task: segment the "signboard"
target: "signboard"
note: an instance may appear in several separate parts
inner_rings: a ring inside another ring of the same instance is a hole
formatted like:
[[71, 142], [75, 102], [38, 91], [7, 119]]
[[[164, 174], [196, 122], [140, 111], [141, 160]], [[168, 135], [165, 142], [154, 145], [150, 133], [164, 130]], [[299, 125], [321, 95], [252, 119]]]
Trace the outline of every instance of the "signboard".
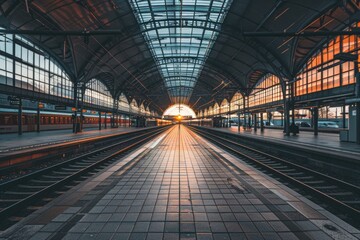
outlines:
[[55, 105], [55, 110], [66, 110], [66, 106], [60, 105]]
[[346, 104], [359, 103], [360, 102], [360, 98], [353, 98], [351, 99], [346, 99], [345, 102]]
[[20, 104], [20, 98], [15, 96], [8, 96], [8, 100], [10, 104], [10, 105], [15, 106], [19, 106]]

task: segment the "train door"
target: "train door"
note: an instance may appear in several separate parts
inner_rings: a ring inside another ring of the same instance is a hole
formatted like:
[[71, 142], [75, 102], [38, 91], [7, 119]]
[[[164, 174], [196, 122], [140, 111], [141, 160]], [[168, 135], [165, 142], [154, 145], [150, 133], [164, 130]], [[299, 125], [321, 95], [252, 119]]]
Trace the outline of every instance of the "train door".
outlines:
[[36, 129], [36, 119], [35, 115], [34, 115], [28, 114], [30, 115], [26, 115], [26, 120], [25, 118], [24, 124], [26, 125], [27, 131], [35, 131]]

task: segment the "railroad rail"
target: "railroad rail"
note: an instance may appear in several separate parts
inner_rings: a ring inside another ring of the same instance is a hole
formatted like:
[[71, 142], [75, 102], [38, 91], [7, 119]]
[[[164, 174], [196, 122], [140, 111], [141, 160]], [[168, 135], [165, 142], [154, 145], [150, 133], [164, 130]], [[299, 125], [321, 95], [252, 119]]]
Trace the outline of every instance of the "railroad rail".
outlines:
[[55, 193], [68, 185], [74, 184], [74, 181], [80, 181], [94, 174], [114, 162], [119, 160], [123, 155], [136, 148], [170, 128], [166, 127], [154, 128], [150, 130], [138, 131], [135, 134], [131, 132], [127, 134], [122, 134], [121, 140], [115, 138], [112, 143], [108, 142], [107, 146], [80, 155], [70, 159], [34, 172], [24, 175], [12, 180], [0, 184], [0, 230], [4, 230], [22, 217], [18, 215], [20, 210], [29, 209], [34, 203], [38, 203], [42, 200], [46, 203], [50, 199], [44, 200], [47, 196], [59, 195]]
[[309, 168], [278, 157], [259, 150], [251, 146], [229, 139], [226, 133], [218, 131], [209, 131], [203, 128], [189, 127], [192, 131], [234, 154], [242, 160], [262, 171], [279, 178], [284, 182], [297, 187], [316, 199], [320, 199], [327, 204], [326, 208], [330, 211], [344, 214], [339, 216], [350, 223], [357, 226], [359, 225], [360, 215], [360, 187], [350, 183], [322, 173]]

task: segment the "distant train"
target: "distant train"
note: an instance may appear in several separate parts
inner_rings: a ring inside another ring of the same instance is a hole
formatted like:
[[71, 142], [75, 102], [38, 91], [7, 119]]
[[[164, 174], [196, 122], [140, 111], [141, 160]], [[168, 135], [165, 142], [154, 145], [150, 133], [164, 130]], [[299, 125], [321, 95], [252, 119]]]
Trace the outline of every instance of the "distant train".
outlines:
[[[74, 120], [72, 112], [62, 112], [48, 111], [44, 110], [40, 112], [40, 131], [49, 130], [72, 129]], [[18, 131], [18, 114], [17, 109], [0, 108], [0, 133], [14, 133]], [[37, 115], [35, 110], [22, 110], [22, 130], [26, 132], [37, 131]], [[83, 128], [99, 128], [99, 116], [95, 114], [84, 113]], [[146, 126], [153, 126], [164, 125], [171, 124], [163, 120], [155, 119], [150, 119], [146, 121]], [[128, 118], [120, 118], [115, 120], [118, 126], [124, 126], [128, 127], [133, 120]], [[105, 115], [101, 115], [101, 122], [103, 128], [106, 122], [107, 127], [111, 127], [112, 116], [108, 114], [105, 121]], [[133, 124], [130, 125], [134, 126]]]

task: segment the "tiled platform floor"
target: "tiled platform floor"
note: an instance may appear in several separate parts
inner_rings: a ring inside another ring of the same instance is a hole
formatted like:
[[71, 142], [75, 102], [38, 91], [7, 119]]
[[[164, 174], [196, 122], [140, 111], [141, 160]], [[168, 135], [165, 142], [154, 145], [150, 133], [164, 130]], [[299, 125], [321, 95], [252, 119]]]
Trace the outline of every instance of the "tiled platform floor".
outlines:
[[[298, 146], [315, 146], [326, 149], [329, 149], [347, 152], [353, 152], [360, 153], [360, 145], [350, 142], [340, 142], [339, 134], [335, 133], [324, 133], [320, 132], [318, 136], [314, 136], [312, 132], [300, 131], [300, 133], [295, 136], [285, 136], [282, 129], [272, 129], [266, 128], [263, 133], [258, 128], [257, 132], [251, 131], [244, 131], [242, 127], [240, 129], [240, 134], [245, 136], [277, 141], [288, 143], [294, 143]], [[230, 128], [212, 128], [221, 131], [232, 132], [230, 133], [238, 134], [238, 126], [233, 126]]]
[[[341, 239], [356, 239], [360, 232], [310, 202], [300, 201], [302, 197], [276, 182], [238, 161], [237, 166], [244, 170], [236, 171], [218, 159], [225, 158], [231, 161], [237, 161], [235, 158], [197, 137], [193, 137], [185, 127], [177, 125], [172, 130], [162, 141], [153, 141], [136, 159], [137, 163], [126, 171], [122, 170], [114, 171], [115, 166], [71, 190], [22, 222], [9, 231], [4, 233], [0, 237], [17, 239], [30, 238], [35, 240], [46, 239], [131, 239], [135, 240], [184, 239], [289, 239], [308, 239], [325, 240], [334, 237]], [[337, 232], [330, 232], [322, 227], [324, 223], [336, 226]]]

